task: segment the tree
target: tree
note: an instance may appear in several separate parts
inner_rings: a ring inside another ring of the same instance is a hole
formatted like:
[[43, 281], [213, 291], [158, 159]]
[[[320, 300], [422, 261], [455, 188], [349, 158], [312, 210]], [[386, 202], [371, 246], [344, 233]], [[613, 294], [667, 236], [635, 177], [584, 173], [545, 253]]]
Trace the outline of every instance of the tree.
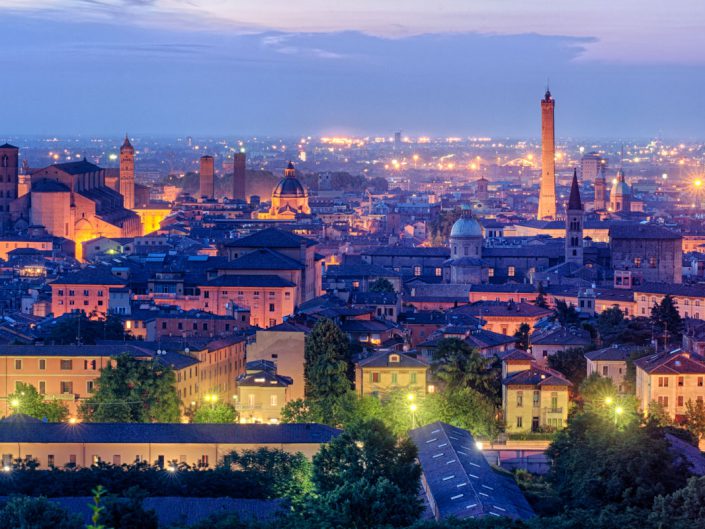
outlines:
[[457, 207], [451, 210], [441, 210], [438, 215], [433, 216], [428, 225], [428, 231], [431, 243], [434, 246], [446, 246], [452, 227], [457, 220], [462, 216], [463, 212], [461, 208]]
[[484, 357], [464, 341], [454, 338], [447, 338], [439, 341], [432, 358], [432, 368], [434, 376], [443, 381], [447, 387], [453, 389], [463, 387], [469, 387], [489, 398], [494, 402], [499, 400], [500, 387], [498, 386], [499, 378], [498, 370], [492, 366], [492, 360]]
[[657, 497], [654, 502], [652, 512], [649, 520], [655, 529], [687, 529], [702, 528], [705, 517], [705, 477], [691, 477], [685, 487], [669, 495]]
[[528, 350], [530, 345], [530, 337], [531, 327], [526, 323], [522, 323], [514, 335], [515, 339], [516, 337], [515, 347], [524, 351]]
[[474, 389], [466, 387], [458, 387], [456, 388], [447, 388], [443, 391], [427, 395], [422, 401], [417, 414], [417, 425], [422, 426], [437, 421], [442, 421], [457, 427], [469, 430], [476, 436], [493, 440], [499, 432], [499, 425], [497, 415], [497, 408], [494, 402]]
[[618, 306], [614, 306], [602, 311], [597, 318], [596, 325], [600, 342], [600, 346], [604, 347], [609, 346], [618, 341], [622, 341], [621, 336], [627, 328], [627, 322], [624, 314]]
[[640, 358], [653, 354], [655, 350], [651, 347], [640, 347], [632, 350], [627, 357], [626, 366], [626, 371], [624, 379], [624, 390], [628, 393], [635, 393], [636, 389], [636, 366], [635, 362]]
[[307, 524], [298, 523], [293, 526], [364, 529], [382, 527], [406, 527], [417, 519], [422, 510], [418, 494], [420, 483], [420, 468], [416, 461], [416, 448], [408, 438], [400, 440], [387, 429], [381, 421], [373, 420], [347, 429], [338, 437], [322, 447], [313, 460], [313, 481], [316, 493], [306, 504], [301, 517]]
[[389, 280], [385, 278], [377, 278], [372, 284], [369, 289], [370, 292], [387, 293], [394, 293], [395, 291], [393, 284]]
[[292, 454], [283, 450], [267, 448], [260, 448], [256, 450], [244, 450], [240, 453], [232, 452], [225, 458], [232, 466], [252, 475], [258, 483], [266, 498], [286, 498], [298, 501], [311, 492], [313, 487], [311, 479], [312, 466], [308, 459], [301, 453]]
[[559, 431], [546, 452], [552, 461], [549, 477], [557, 493], [563, 500], [567, 508], [601, 509], [610, 504], [626, 508], [649, 508], [656, 496], [671, 493], [684, 485], [688, 474], [686, 465], [682, 459], [674, 455], [662, 429], [648, 423], [644, 427], [635, 420], [619, 428], [613, 419], [599, 414], [584, 412], [571, 417], [566, 428]]
[[579, 321], [579, 315], [575, 307], [571, 304], [569, 304], [562, 300], [557, 300], [555, 309], [556, 315], [557, 320], [564, 326], [576, 325]]
[[84, 311], [65, 315], [51, 323], [45, 338], [45, 342], [57, 344], [75, 344], [94, 345], [99, 340], [117, 340], [132, 339], [131, 335], [125, 333], [122, 322], [118, 316], [110, 315], [103, 319], [90, 319]]
[[656, 304], [652, 307], [650, 319], [657, 337], [666, 348], [675, 341], [678, 342], [683, 331], [683, 321], [678, 311], [676, 302], [671, 295], [666, 295], [659, 304]]
[[687, 430], [699, 440], [705, 438], [705, 405], [701, 399], [694, 402], [691, 400], [686, 401], [685, 425]]
[[346, 395], [351, 388], [352, 365], [350, 361], [350, 344], [347, 338], [332, 320], [322, 318], [314, 327], [306, 339], [304, 354], [304, 373], [306, 398], [311, 401], [319, 401], [324, 404], [321, 409], [324, 421], [328, 424], [336, 423], [331, 411], [334, 401]]
[[589, 411], [595, 411], [601, 409], [605, 404], [614, 402], [617, 398], [617, 389], [610, 378], [600, 376], [597, 372], [593, 372], [580, 384], [578, 392], [583, 404], [584, 408]]
[[673, 422], [668, 411], [664, 405], [656, 401], [651, 401], [648, 405], [648, 420], [654, 424], [658, 426], [663, 427], [670, 426]]
[[541, 284], [539, 284], [538, 289], [538, 294], [534, 303], [536, 305], [542, 308], [547, 309], [549, 308], [543, 288]]
[[579, 387], [586, 376], [587, 366], [587, 362], [584, 356], [584, 350], [581, 348], [573, 348], [559, 351], [548, 357], [548, 363], [549, 367], [562, 373], [567, 379], [573, 383], [575, 388]]
[[92, 422], [178, 422], [180, 418], [180, 400], [175, 388], [175, 375], [169, 366], [155, 360], [140, 360], [126, 354], [114, 358], [108, 366], [102, 369], [96, 384], [96, 393], [80, 405], [80, 413], [85, 420]]
[[42, 497], [15, 496], [10, 498], [0, 511], [0, 529], [80, 529], [82, 525], [80, 518], [71, 515], [57, 504]]
[[194, 412], [192, 420], [193, 423], [234, 423], [237, 419], [238, 415], [235, 409], [229, 404], [221, 402], [214, 402], [216, 403], [207, 404], [200, 406]]
[[157, 516], [154, 510], [145, 510], [142, 503], [148, 494], [136, 487], [132, 487], [125, 492], [123, 496], [112, 495], [106, 496], [103, 502], [104, 510], [102, 514], [102, 522], [111, 529], [158, 529], [159, 525]]
[[19, 413], [50, 422], [64, 422], [68, 416], [68, 408], [62, 403], [53, 399], [46, 401], [43, 396], [39, 394], [35, 387], [29, 384], [17, 382], [15, 392], [8, 396], [8, 401], [12, 407], [13, 413]]

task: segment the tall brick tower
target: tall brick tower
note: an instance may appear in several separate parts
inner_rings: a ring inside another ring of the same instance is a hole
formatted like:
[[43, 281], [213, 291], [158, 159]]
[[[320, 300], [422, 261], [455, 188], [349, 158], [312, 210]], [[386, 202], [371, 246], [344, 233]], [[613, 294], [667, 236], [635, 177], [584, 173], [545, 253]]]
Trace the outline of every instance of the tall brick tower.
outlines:
[[6, 143], [0, 146], [0, 232], [7, 232], [10, 228], [10, 223], [9, 204], [18, 197], [19, 148]]
[[232, 198], [246, 201], [246, 155], [243, 151], [238, 153], [234, 153], [233, 158], [233, 175]]
[[207, 155], [200, 157], [199, 179], [200, 183], [200, 196], [205, 199], [214, 199], [214, 157]]
[[597, 176], [594, 181], [594, 211], [605, 210], [607, 205], [606, 194], [605, 164], [603, 163]]
[[537, 217], [539, 220], [556, 218], [555, 164], [555, 141], [554, 118], [555, 101], [551, 96], [549, 89], [547, 88], [545, 96], [541, 101], [542, 127], [542, 170], [540, 184], [540, 191], [538, 212]]
[[567, 263], [571, 262], [583, 266], [583, 231], [584, 211], [581, 200], [577, 176], [577, 170], [574, 170], [570, 194], [566, 212], [565, 259]]
[[133, 209], [135, 206], [134, 194], [135, 184], [135, 172], [134, 157], [135, 151], [126, 133], [125, 139], [120, 149], [120, 156], [119, 161], [120, 165], [119, 174], [119, 191], [123, 198], [123, 204], [126, 209]]

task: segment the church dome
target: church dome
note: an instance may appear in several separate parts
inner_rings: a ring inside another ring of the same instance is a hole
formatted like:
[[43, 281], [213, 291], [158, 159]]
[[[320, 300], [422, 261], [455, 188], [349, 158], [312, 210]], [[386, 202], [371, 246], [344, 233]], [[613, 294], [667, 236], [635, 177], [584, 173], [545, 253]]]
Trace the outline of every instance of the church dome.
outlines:
[[305, 197], [307, 194], [303, 186], [295, 175], [295, 170], [292, 163], [290, 161], [285, 173], [284, 177], [275, 188], [273, 192], [273, 196], [282, 197]]
[[611, 191], [612, 195], [617, 196], [624, 196], [631, 195], [631, 190], [629, 185], [625, 181], [624, 172], [620, 169], [618, 172], [617, 177], [613, 184]]
[[450, 234], [450, 238], [482, 238], [482, 228], [477, 219], [469, 215], [465, 214], [453, 224]]

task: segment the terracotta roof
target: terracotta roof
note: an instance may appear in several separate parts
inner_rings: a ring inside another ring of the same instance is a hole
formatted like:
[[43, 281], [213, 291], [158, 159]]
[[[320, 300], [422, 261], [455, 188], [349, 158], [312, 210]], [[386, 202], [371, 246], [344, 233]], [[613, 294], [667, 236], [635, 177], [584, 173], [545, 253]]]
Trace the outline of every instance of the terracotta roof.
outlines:
[[673, 351], [655, 354], [644, 357], [635, 361], [635, 365], [649, 374], [662, 374], [666, 375], [679, 374], [705, 374], [705, 359], [699, 355], [692, 353], [688, 353], [679, 349]]

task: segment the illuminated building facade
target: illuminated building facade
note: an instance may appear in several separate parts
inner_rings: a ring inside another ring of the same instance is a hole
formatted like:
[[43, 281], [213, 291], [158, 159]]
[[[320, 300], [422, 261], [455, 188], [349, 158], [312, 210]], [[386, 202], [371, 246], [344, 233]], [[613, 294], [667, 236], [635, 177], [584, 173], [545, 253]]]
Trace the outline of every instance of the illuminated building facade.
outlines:
[[135, 168], [134, 159], [135, 151], [129, 140], [127, 134], [123, 143], [120, 149], [119, 164], [120, 162], [119, 175], [119, 191], [123, 198], [123, 204], [126, 209], [133, 209], [135, 204]]
[[284, 173], [284, 177], [275, 188], [272, 194], [271, 201], [271, 207], [267, 213], [259, 213], [257, 217], [263, 219], [290, 220], [296, 219], [298, 215], [310, 215], [309, 198], [308, 192], [296, 177], [294, 165], [290, 161]]
[[10, 213], [10, 205], [12, 201], [18, 197], [19, 155], [19, 149], [7, 143], [0, 146], [0, 230], [5, 231], [9, 229]]
[[555, 101], [551, 96], [551, 92], [547, 89], [544, 97], [541, 101], [542, 129], [542, 168], [540, 184], [539, 206], [537, 217], [540, 220], [548, 219], [551, 220], [556, 218], [555, 162], [555, 130], [554, 117]]
[[202, 199], [213, 199], [215, 191], [214, 186], [214, 157], [207, 155], [200, 157], [199, 181], [200, 189], [199, 194]]

